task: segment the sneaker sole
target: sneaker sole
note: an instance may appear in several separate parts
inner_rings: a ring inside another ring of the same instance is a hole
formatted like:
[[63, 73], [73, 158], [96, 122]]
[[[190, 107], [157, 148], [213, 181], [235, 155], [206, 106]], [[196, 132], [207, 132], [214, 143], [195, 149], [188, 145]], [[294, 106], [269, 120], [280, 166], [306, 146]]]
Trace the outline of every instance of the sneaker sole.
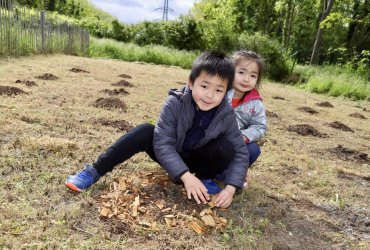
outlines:
[[73, 184], [69, 182], [65, 182], [66, 187], [67, 187], [71, 190], [75, 192], [81, 193], [79, 192], [83, 191], [78, 188]]

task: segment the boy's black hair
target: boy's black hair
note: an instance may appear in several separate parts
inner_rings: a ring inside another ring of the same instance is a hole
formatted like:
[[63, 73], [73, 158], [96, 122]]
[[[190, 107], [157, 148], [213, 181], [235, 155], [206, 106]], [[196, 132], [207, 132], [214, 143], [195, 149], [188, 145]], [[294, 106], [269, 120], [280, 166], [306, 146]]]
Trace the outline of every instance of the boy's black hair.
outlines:
[[232, 60], [223, 53], [216, 51], [208, 51], [201, 54], [193, 63], [191, 72], [189, 77], [190, 81], [194, 83], [195, 79], [200, 75], [202, 71], [206, 71], [209, 74], [213, 76], [217, 76], [224, 80], [227, 80], [228, 84], [227, 85], [227, 90], [231, 89], [234, 80], [235, 74], [235, 69]]

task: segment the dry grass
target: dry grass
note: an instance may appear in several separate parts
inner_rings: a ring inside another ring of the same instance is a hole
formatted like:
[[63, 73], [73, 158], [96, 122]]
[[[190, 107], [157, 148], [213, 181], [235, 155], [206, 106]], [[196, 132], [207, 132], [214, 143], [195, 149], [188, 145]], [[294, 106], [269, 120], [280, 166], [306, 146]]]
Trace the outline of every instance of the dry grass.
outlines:
[[[181, 231], [168, 229], [162, 232], [130, 231], [123, 226], [99, 218], [97, 198], [101, 192], [114, 178], [130, 170], [159, 168], [157, 164], [153, 163], [143, 154], [136, 156], [106, 176], [86, 193], [75, 195], [68, 191], [63, 184], [65, 177], [91, 162], [108, 146], [124, 133], [119, 129], [97, 123], [100, 118], [106, 121], [126, 121], [134, 125], [144, 122], [154, 122], [169, 88], [179, 88], [188, 77], [189, 71], [178, 68], [100, 59], [93, 59], [65, 56], [38, 56], [0, 61], [0, 86], [12, 86], [24, 90], [28, 95], [0, 95], [0, 248], [22, 248], [117, 249], [130, 247], [134, 249], [244, 249], [248, 248], [267, 249], [369, 249], [370, 205], [370, 176], [368, 155], [370, 146], [369, 101], [357, 102], [311, 94], [299, 89], [277, 84], [265, 84], [261, 90], [267, 110], [271, 112], [268, 120], [269, 130], [262, 147], [263, 153], [252, 170], [250, 188], [237, 196], [231, 208], [224, 213], [230, 224], [225, 233], [211, 232], [205, 235], [198, 235], [189, 229]], [[122, 88], [110, 85], [121, 80], [120, 74], [130, 74], [133, 87], [125, 87], [129, 94], [115, 96], [127, 105], [126, 111], [93, 107], [98, 98], [110, 98], [101, 90]], [[287, 127], [306, 123], [326, 136], [305, 136], [289, 131]], [[342, 131], [328, 125], [337, 121], [343, 123], [355, 132]], [[60, 78], [56, 80], [42, 80], [35, 77], [50, 73]], [[302, 107], [310, 107], [319, 113], [313, 114], [298, 110]], [[15, 82], [31, 80], [38, 84], [30, 86]], [[334, 107], [321, 107], [317, 104], [328, 100]], [[72, 73], [71, 68], [79, 68], [89, 72]], [[349, 115], [358, 113], [368, 119], [357, 118]], [[346, 153], [340, 154], [343, 147], [353, 150]]]

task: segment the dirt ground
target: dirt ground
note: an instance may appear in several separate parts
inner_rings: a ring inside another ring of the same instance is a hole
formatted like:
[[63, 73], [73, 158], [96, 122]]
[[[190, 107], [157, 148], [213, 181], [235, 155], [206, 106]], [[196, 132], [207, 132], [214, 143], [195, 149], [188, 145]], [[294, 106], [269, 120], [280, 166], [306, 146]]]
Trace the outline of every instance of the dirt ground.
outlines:
[[264, 81], [261, 91], [267, 111], [268, 133], [260, 143], [262, 154], [249, 174], [250, 182], [248, 190], [238, 192], [231, 207], [224, 211], [208, 205], [198, 205], [186, 199], [182, 186], [169, 181], [161, 168], [144, 154], [140, 154], [117, 167], [86, 192], [77, 195], [64, 188], [65, 176], [76, 172], [86, 164], [91, 163], [110, 145], [129, 129], [144, 122], [154, 123], [170, 88], [180, 88], [187, 80], [189, 71], [180, 68], [102, 59], [93, 59], [59, 55], [1, 60], [0, 68], [0, 249], [47, 249], [52, 248], [83, 249], [333, 249], [370, 249], [370, 103], [313, 94], [290, 86]]

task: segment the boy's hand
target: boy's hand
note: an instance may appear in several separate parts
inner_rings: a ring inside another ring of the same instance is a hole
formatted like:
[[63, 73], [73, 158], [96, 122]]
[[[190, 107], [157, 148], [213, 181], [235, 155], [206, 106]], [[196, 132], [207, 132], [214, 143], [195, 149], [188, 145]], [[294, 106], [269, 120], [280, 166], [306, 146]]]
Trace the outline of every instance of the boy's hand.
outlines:
[[191, 199], [192, 196], [199, 205], [202, 202], [207, 205], [207, 201], [210, 200], [210, 195], [209, 197], [208, 191], [201, 181], [199, 179], [189, 172], [187, 172], [180, 177], [183, 182], [187, 193], [188, 199]]
[[217, 196], [215, 202], [217, 207], [224, 208], [226, 208], [230, 206], [232, 202], [234, 193], [235, 193], [236, 189], [235, 187], [230, 185], [226, 185], [226, 186]]

